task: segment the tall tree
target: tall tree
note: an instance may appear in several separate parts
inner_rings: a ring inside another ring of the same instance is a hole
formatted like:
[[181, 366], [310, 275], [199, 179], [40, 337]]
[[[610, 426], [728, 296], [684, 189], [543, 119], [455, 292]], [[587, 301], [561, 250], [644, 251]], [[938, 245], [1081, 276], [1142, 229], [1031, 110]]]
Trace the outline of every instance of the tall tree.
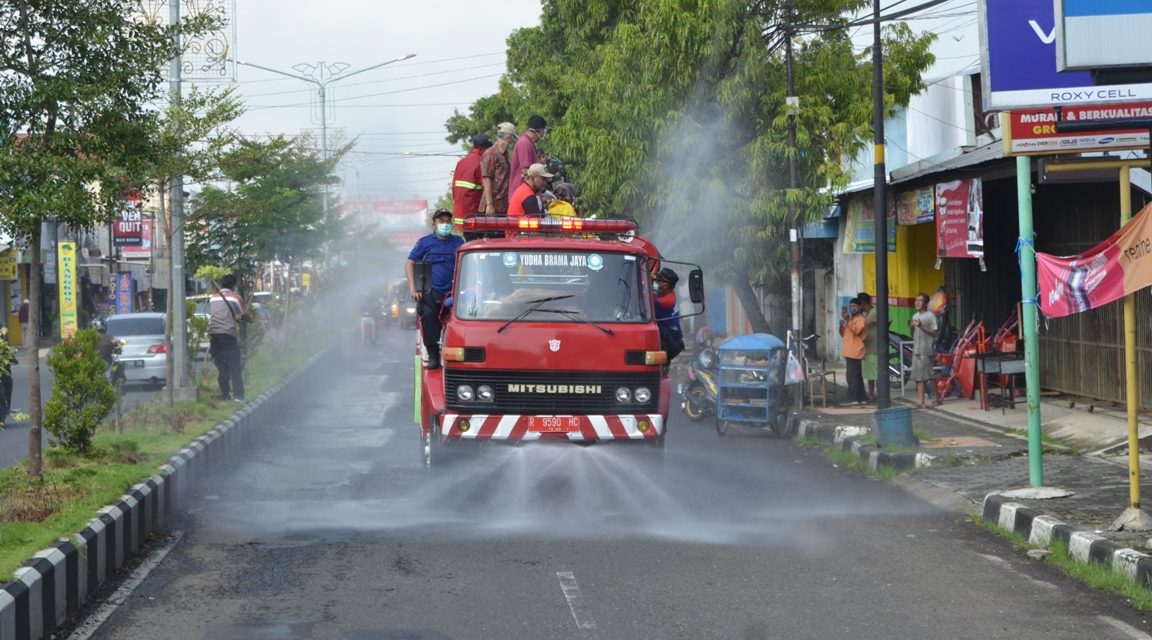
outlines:
[[321, 189], [335, 181], [332, 170], [347, 151], [347, 146], [338, 149], [323, 161], [308, 140], [277, 136], [266, 140], [240, 139], [219, 158], [220, 174], [229, 184], [228, 189], [209, 184], [192, 199], [190, 221], [197, 228], [189, 230], [188, 257], [191, 269], [204, 265], [230, 265], [238, 277], [250, 279], [258, 273], [261, 265], [274, 260], [294, 265], [306, 257], [317, 255], [326, 242], [334, 238], [335, 220], [324, 220]]
[[[540, 25], [515, 32], [509, 39], [508, 69], [498, 94], [480, 99], [467, 117], [458, 114], [447, 123], [450, 141], [466, 129], [483, 130], [495, 125], [477, 120], [495, 113], [513, 112], [521, 123], [530, 111], [547, 116], [550, 127], [543, 149], [560, 157], [577, 184], [583, 209], [636, 218], [667, 255], [699, 262], [735, 287], [756, 331], [770, 331], [752, 285], [781, 292], [787, 290], [789, 202], [794, 202], [804, 221], [814, 219], [849, 180], [844, 164], [869, 142], [871, 115], [871, 65], [869, 52], [854, 49], [849, 16], [864, 9], [868, 0], [680, 0], [545, 0]], [[927, 48], [934, 36], [913, 34], [904, 23], [885, 26], [885, 97], [891, 112], [923, 87], [921, 75], [933, 59]], [[793, 69], [800, 108], [797, 114], [797, 150], [788, 148], [784, 42], [787, 34], [794, 36]], [[800, 188], [789, 190], [788, 159], [794, 154], [799, 164]]]
[[175, 32], [196, 33], [211, 25], [208, 19], [195, 18], [179, 26], [160, 25], [133, 17], [140, 7], [137, 0], [11, 0], [0, 3], [0, 179], [6, 187], [0, 192], [0, 225], [31, 251], [30, 318], [31, 336], [25, 337], [30, 368], [30, 416], [28, 474], [42, 478], [40, 361], [37, 348], [41, 303], [41, 230], [43, 223], [62, 224], [75, 229], [88, 229], [111, 220], [127, 192], [140, 192], [148, 179], [145, 152], [155, 134], [155, 114], [148, 109], [162, 90], [162, 69], [177, 52]]

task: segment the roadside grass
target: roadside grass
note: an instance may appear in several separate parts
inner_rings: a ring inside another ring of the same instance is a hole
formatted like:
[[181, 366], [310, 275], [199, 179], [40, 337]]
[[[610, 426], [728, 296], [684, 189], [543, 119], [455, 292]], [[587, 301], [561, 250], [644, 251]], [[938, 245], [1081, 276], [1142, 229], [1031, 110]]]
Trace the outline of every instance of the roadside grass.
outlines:
[[[1041, 440], [1044, 445], [1048, 445], [1045, 449], [1045, 453], [1049, 453], [1059, 455], [1065, 455], [1080, 456], [1080, 451], [1076, 446], [1060, 438], [1055, 437], [1047, 433], [1041, 432]], [[1028, 429], [1016, 428], [1006, 429], [1005, 432], [1025, 440], [1029, 438]]]
[[[1055, 539], [1048, 549], [1050, 553], [1043, 558], [1042, 562], [1055, 566], [1068, 576], [1094, 589], [1122, 596], [1138, 611], [1152, 611], [1152, 590], [1135, 582], [1126, 574], [1119, 570], [1096, 563], [1083, 563], [1071, 557], [1065, 544]], [[971, 520], [979, 526], [1009, 540], [1016, 551], [1024, 552], [1045, 547], [1030, 544], [1024, 536], [1002, 528], [996, 523], [974, 515]]]
[[868, 461], [852, 451], [845, 451], [838, 445], [832, 444], [825, 440], [809, 436], [796, 440], [801, 446], [820, 448], [826, 457], [839, 467], [846, 468], [867, 477], [871, 477], [882, 480], [890, 480], [901, 474], [903, 471], [887, 465], [878, 465], [875, 470], [870, 469]]
[[[70, 539], [95, 517], [99, 509], [115, 502], [133, 486], [158, 473], [158, 467], [187, 443], [203, 435], [236, 411], [237, 406], [234, 402], [214, 399], [218, 392], [214, 380], [199, 379], [199, 401], [176, 403], [172, 408], [163, 405], [163, 396], [125, 412], [119, 420], [108, 419], [93, 439], [93, 451], [87, 456], [69, 455], [54, 449], [44, 450], [44, 482], [29, 480], [24, 463], [0, 471], [0, 582], [6, 581], [23, 562], [60, 538]], [[281, 345], [267, 344], [248, 361], [245, 372], [247, 397], [252, 400], [300, 367], [328, 343], [322, 337], [293, 337]]]

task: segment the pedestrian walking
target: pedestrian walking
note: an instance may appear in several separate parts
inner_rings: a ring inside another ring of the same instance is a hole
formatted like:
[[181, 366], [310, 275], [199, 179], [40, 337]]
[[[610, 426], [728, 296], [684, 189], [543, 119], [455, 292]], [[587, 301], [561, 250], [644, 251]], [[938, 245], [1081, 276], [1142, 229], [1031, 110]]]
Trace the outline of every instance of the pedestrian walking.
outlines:
[[234, 290], [237, 283], [236, 276], [227, 273], [216, 285], [217, 291], [209, 297], [210, 322], [208, 331], [210, 343], [209, 354], [218, 371], [218, 383], [222, 400], [232, 399], [238, 402], [245, 402], [245, 392], [242, 372], [243, 362], [239, 336], [240, 323], [248, 321], [248, 316], [241, 298]]
[[[426, 369], [438, 369], [441, 365], [440, 335], [442, 328], [440, 317], [444, 300], [450, 291], [455, 270], [456, 252], [465, 240], [452, 234], [451, 212], [441, 209], [434, 211], [432, 219], [435, 226], [433, 233], [420, 238], [410, 253], [405, 264], [405, 270], [411, 298], [417, 302], [423, 344], [427, 355]], [[431, 291], [426, 294], [416, 289], [414, 269], [416, 261], [424, 261], [431, 264]]]
[[865, 353], [862, 363], [862, 377], [866, 386], [865, 391], [868, 403], [876, 403], [876, 387], [878, 376], [878, 363], [879, 345], [886, 342], [880, 339], [877, 330], [877, 318], [871, 294], [865, 292], [861, 292], [856, 295], [860, 305], [861, 314], [865, 317], [864, 349]]
[[508, 211], [510, 168], [508, 153], [509, 148], [516, 140], [517, 136], [515, 126], [511, 123], [506, 122], [498, 125], [496, 139], [492, 146], [484, 152], [481, 158], [481, 169], [483, 189], [482, 213], [489, 216], [506, 216]]
[[541, 156], [535, 144], [546, 135], [547, 125], [546, 120], [538, 115], [532, 115], [528, 121], [528, 129], [516, 140], [510, 162], [510, 174], [508, 192], [511, 206], [511, 201], [515, 192], [525, 180], [526, 170], [534, 164], [546, 162], [546, 158]]
[[453, 204], [453, 223], [457, 230], [461, 230], [465, 219], [476, 216], [481, 210], [483, 195], [483, 186], [481, 168], [481, 158], [484, 152], [493, 145], [489, 136], [481, 133], [473, 136], [471, 140], [472, 148], [469, 154], [457, 162], [454, 173], [452, 186]]
[[858, 299], [853, 298], [842, 312], [840, 327], [840, 334], [842, 338], [842, 354], [845, 359], [846, 367], [847, 392], [848, 402], [844, 405], [851, 406], [867, 403], [862, 374], [862, 362], [865, 354], [863, 336], [866, 330], [866, 319], [861, 313]]
[[[916, 383], [918, 398], [918, 407], [923, 409], [926, 405], [926, 388], [933, 377], [933, 363], [935, 338], [938, 332], [938, 325], [936, 315], [928, 310], [929, 296], [924, 293], [918, 293], [914, 301], [915, 315], [908, 321], [913, 334], [913, 357], [911, 371], [911, 376]], [[936, 397], [934, 404], [939, 405], [942, 398]]]
[[30, 307], [30, 299], [24, 298], [20, 306], [18, 312], [18, 320], [21, 330], [21, 339], [25, 345], [29, 345], [28, 330]]

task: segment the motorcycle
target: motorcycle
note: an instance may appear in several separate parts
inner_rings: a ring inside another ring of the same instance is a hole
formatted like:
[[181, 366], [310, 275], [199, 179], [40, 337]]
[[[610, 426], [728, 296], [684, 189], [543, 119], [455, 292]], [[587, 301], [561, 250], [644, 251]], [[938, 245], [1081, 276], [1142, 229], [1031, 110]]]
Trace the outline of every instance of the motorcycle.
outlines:
[[715, 414], [717, 393], [718, 355], [710, 346], [701, 350], [690, 363], [687, 372], [688, 381], [680, 384], [680, 390], [682, 397], [681, 407], [686, 416], [693, 421], [698, 421]]

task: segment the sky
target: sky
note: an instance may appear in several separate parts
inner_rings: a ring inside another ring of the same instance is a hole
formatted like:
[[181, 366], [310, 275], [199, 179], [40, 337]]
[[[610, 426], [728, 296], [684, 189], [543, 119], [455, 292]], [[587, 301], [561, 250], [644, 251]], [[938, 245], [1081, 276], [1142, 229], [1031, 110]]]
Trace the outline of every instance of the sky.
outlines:
[[[539, 24], [540, 0], [488, 0], [482, 3], [459, 0], [235, 0], [233, 54], [238, 60], [298, 75], [297, 64], [347, 64], [345, 75], [412, 53], [416, 57], [328, 83], [328, 133], [333, 146], [341, 139], [360, 138], [337, 171], [345, 182], [335, 189], [343, 198], [426, 199], [434, 201], [448, 191], [451, 174], [462, 148], [446, 143], [444, 124], [456, 108], [465, 114], [473, 101], [496, 91], [499, 75], [504, 71], [506, 39], [516, 29]], [[309, 83], [240, 64], [236, 69], [236, 88], [248, 111], [236, 124], [241, 133], [254, 136], [278, 134], [297, 135], [307, 130], [320, 139], [320, 113], [316, 86]]]
[[[294, 74], [293, 66], [345, 63], [345, 75], [410, 53], [416, 57], [328, 83], [328, 133], [332, 142], [357, 137], [359, 141], [337, 170], [344, 182], [336, 190], [345, 199], [427, 199], [433, 202], [448, 190], [452, 170], [463, 149], [446, 143], [444, 124], [456, 108], [465, 114], [476, 99], [494, 93], [505, 66], [506, 39], [514, 30], [539, 23], [540, 0], [488, 0], [482, 3], [459, 0], [235, 0], [235, 39], [230, 45], [236, 59]], [[242, 65], [236, 67], [236, 89], [249, 110], [236, 124], [244, 135], [300, 134], [306, 130], [320, 136], [319, 105], [316, 88], [305, 81]], [[974, 0], [953, 0], [924, 12], [938, 18], [913, 21], [913, 29], [933, 29], [941, 34], [935, 50], [940, 59], [927, 76], [937, 78], [952, 74], [980, 60]], [[861, 48], [869, 46], [871, 27], [860, 27], [853, 38]], [[884, 0], [883, 6], [901, 10], [914, 4], [906, 0]]]

